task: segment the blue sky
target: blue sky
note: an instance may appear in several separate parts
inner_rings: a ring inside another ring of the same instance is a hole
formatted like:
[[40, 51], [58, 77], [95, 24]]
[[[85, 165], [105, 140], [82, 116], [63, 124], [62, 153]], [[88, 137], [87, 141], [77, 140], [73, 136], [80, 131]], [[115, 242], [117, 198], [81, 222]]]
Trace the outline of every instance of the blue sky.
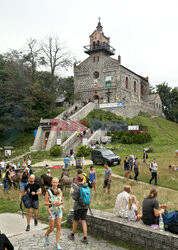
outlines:
[[[105, 35], [110, 37], [111, 44], [116, 50], [115, 59], [120, 53], [122, 64], [138, 74], [145, 76], [149, 76], [150, 84], [155, 85], [164, 82], [168, 82], [171, 87], [178, 86], [178, 31], [177, 33], [178, 17], [177, 13], [178, 7], [178, 0], [112, 0], [108, 1], [104, 0], [89, 0], [91, 1], [82, 0], [0, 0], [0, 22], [1, 26], [0, 41], [0, 53], [6, 52], [10, 49], [19, 49], [23, 47], [27, 40], [31, 37], [39, 40], [48, 35], [59, 35], [61, 42], [65, 42], [66, 46], [70, 49], [73, 55], [79, 60], [84, 60], [87, 56], [83, 51], [83, 46], [89, 44], [89, 36], [95, 29], [98, 21], [98, 17], [101, 16], [101, 21]], [[66, 74], [72, 74], [72, 67]]]

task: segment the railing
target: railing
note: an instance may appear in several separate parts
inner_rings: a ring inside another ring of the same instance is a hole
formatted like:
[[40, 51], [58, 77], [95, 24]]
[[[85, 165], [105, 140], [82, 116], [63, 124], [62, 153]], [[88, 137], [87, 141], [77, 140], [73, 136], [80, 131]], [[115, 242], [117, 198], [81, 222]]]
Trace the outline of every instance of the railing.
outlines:
[[104, 49], [108, 51], [113, 54], [115, 54], [115, 49], [111, 46], [105, 43], [101, 44], [90, 45], [84, 46], [84, 49], [86, 49], [86, 52], [91, 52], [89, 51]]

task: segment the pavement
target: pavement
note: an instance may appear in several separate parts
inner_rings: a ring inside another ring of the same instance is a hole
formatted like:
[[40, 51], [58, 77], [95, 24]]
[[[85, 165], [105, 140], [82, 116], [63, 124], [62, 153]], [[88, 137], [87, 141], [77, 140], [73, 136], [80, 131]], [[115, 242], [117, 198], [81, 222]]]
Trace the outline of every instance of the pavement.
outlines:
[[[57, 166], [64, 166], [64, 162], [63, 160], [55, 161], [48, 160], [44, 160], [44, 161], [36, 163], [37, 164], [32, 164], [32, 167], [37, 167], [46, 166], [46, 164], [50, 166], [48, 167]], [[92, 165], [93, 163], [93, 161], [89, 160], [85, 160], [85, 165]]]
[[[50, 239], [50, 245], [45, 247], [44, 240], [44, 235], [48, 226], [49, 225], [39, 222], [38, 226], [34, 226], [33, 218], [31, 221], [31, 230], [28, 232], [25, 231], [26, 227], [26, 218], [22, 218], [22, 215], [13, 213], [4, 213], [0, 215], [0, 228], [1, 232], [6, 234], [6, 235], [14, 246], [14, 250], [32, 250], [37, 249], [41, 250], [42, 249], [51, 250], [56, 249], [55, 242], [55, 232], [52, 232], [49, 237]], [[75, 237], [75, 241], [68, 240], [68, 236], [72, 229], [64, 228], [62, 226], [61, 233], [60, 245], [63, 250], [83, 250], [83, 249], [87, 250], [91, 249], [95, 250], [98, 249], [102, 250], [106, 249], [117, 250], [124, 250], [124, 248], [114, 245], [102, 239], [95, 238], [89, 235], [88, 240], [89, 244], [87, 245], [80, 242], [83, 236], [82, 232], [76, 233]]]

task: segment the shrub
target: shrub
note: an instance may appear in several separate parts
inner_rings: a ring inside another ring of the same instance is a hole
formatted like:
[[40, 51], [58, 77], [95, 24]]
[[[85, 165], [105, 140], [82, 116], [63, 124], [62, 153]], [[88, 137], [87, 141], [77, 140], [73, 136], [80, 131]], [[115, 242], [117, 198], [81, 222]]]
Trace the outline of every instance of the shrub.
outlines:
[[125, 135], [123, 137], [122, 135], [121, 142], [121, 143], [125, 144], [129, 144], [129, 140], [128, 139], [129, 137]]
[[52, 147], [50, 151], [50, 154], [53, 156], [60, 156], [62, 153], [62, 148], [61, 147], [56, 145], [57, 146]]
[[82, 157], [84, 154], [84, 156], [88, 156], [90, 153], [90, 149], [85, 146], [82, 145], [78, 147], [77, 152], [77, 157]]
[[112, 135], [111, 131], [107, 131], [107, 136], [112, 136]]

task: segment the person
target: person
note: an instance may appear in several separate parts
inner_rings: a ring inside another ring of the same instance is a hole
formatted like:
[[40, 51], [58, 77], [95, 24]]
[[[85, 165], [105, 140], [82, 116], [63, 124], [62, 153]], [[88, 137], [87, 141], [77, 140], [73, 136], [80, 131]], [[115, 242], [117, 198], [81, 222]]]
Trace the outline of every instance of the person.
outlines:
[[178, 170], [177, 166], [176, 168], [175, 165], [170, 165], [168, 166], [169, 170], [178, 171]]
[[129, 175], [130, 173], [129, 178], [132, 179], [132, 175], [131, 177], [133, 165], [133, 159], [131, 154], [129, 158], [128, 157], [129, 167]]
[[137, 178], [139, 174], [139, 162], [136, 156], [134, 164], [134, 174], [135, 172], [134, 180], [137, 181], [138, 181]]
[[65, 164], [64, 168], [69, 168], [70, 160], [70, 159], [67, 154], [66, 157], [64, 159], [64, 164]]
[[78, 131], [76, 131], [77, 138], [78, 137], [80, 136], [80, 132]]
[[[63, 205], [59, 206], [54, 205], [52, 206], [53, 205], [49, 206], [48, 213], [50, 218], [54, 217], [53, 216], [53, 213], [57, 211], [58, 207], [59, 207], [60, 210], [61, 208], [61, 206], [64, 212], [67, 210], [62, 206]], [[60, 198], [61, 194], [61, 190], [55, 190], [54, 193], [54, 195], [56, 198], [54, 202], [57, 200], [61, 201], [61, 196]], [[52, 203], [53, 202], [51, 198], [49, 199]]]
[[115, 207], [114, 210], [114, 214], [120, 217], [126, 218], [128, 217], [127, 213], [127, 209], [128, 201], [130, 196], [131, 188], [129, 185], [125, 185], [127, 186], [124, 186], [124, 191], [121, 193], [119, 193], [116, 199]]
[[74, 207], [74, 216], [72, 232], [68, 235], [69, 239], [74, 240], [75, 240], [75, 235], [77, 228], [79, 220], [81, 220], [84, 237], [83, 238], [81, 241], [82, 243], [87, 244], [88, 244], [87, 233], [87, 227], [86, 218], [89, 205], [83, 206], [81, 205], [79, 201], [80, 197], [80, 188], [85, 187], [83, 188], [88, 188], [88, 184], [87, 183], [83, 183], [83, 175], [81, 174], [80, 173], [77, 177], [77, 184], [74, 188], [74, 190], [71, 194], [73, 199], [75, 200]]
[[[48, 245], [50, 244], [49, 238], [49, 234], [53, 231], [55, 226], [55, 221], [56, 223], [56, 249], [61, 249], [59, 242], [61, 233], [61, 229], [62, 215], [63, 217], [61, 206], [60, 209], [58, 209], [54, 211], [52, 211], [52, 217], [48, 216], [49, 222], [49, 227], [46, 233], [45, 234], [45, 244]], [[54, 177], [52, 180], [52, 188], [47, 191], [45, 197], [45, 206], [51, 207], [49, 206], [53, 205], [51, 206], [58, 206], [56, 207], [63, 205], [63, 195], [62, 191], [58, 188], [59, 180], [58, 178]], [[59, 198], [60, 196], [60, 200], [53, 202], [51, 202], [51, 192], [53, 196], [55, 191], [56, 192], [58, 190], [60, 191]]]
[[[10, 171], [9, 169], [10, 173], [11, 180], [13, 180], [12, 177], [16, 174], [14, 170], [14, 167], [10, 167]], [[11, 184], [13, 184], [15, 190], [16, 188], [17, 190], [17, 187], [15, 183], [16, 182], [11, 182], [13, 183], [10, 183], [10, 189], [12, 185]]]
[[18, 162], [17, 165], [18, 168], [20, 168], [20, 162]]
[[31, 165], [31, 158], [28, 157], [27, 162], [27, 167], [29, 168]]
[[1, 234], [0, 232], [0, 250], [6, 250], [4, 249], [10, 250], [14, 250], [14, 248], [12, 244], [5, 234]]
[[28, 180], [30, 175], [29, 174], [29, 168], [26, 167], [24, 171], [21, 173], [20, 178], [21, 181], [20, 186], [19, 199], [21, 199], [22, 194], [25, 190], [25, 186], [28, 184]]
[[81, 164], [83, 170], [85, 167], [85, 158], [83, 154], [81, 158]]
[[130, 173], [130, 168], [128, 158], [126, 155], [124, 162], [123, 161], [124, 173], [124, 178], [127, 178], [127, 180]]
[[1, 162], [0, 165], [0, 186], [4, 184], [1, 182], [2, 180], [3, 168], [2, 170]]
[[13, 184], [13, 182], [10, 175], [9, 164], [8, 166], [7, 164], [6, 169], [4, 180], [4, 194], [7, 194], [9, 187], [10, 182], [12, 182]]
[[162, 214], [164, 214], [164, 209], [167, 209], [167, 207], [168, 206], [164, 205], [159, 206], [159, 202], [156, 198], [158, 194], [157, 190], [154, 188], [153, 187], [150, 191], [149, 195], [145, 198], [144, 198], [142, 206], [142, 219], [144, 224], [148, 225], [159, 224], [159, 216]]
[[146, 163], [146, 158], [147, 160], [148, 156], [145, 150], [144, 149], [143, 158], [143, 163]]
[[70, 149], [70, 155], [71, 157], [74, 152], [73, 149]]
[[22, 168], [26, 169], [25, 168], [27, 167], [27, 163], [25, 158], [24, 157], [22, 164]]
[[4, 172], [5, 168], [5, 162], [3, 158], [1, 162], [1, 167], [3, 170]]
[[111, 168], [110, 169], [107, 163], [104, 164], [105, 170], [104, 178], [103, 193], [105, 193], [105, 189], [107, 188], [108, 190], [108, 194], [110, 194], [111, 182], [112, 171]]
[[157, 185], [157, 174], [158, 166], [156, 162], [156, 160], [154, 157], [153, 162], [150, 163], [150, 169], [152, 177], [149, 181], [149, 184], [151, 184], [152, 180], [155, 179], [155, 185]]
[[90, 170], [88, 176], [89, 176], [89, 180], [90, 180], [93, 186], [95, 191], [96, 191], [96, 173], [93, 166], [90, 166]]
[[75, 162], [74, 152], [73, 154], [72, 152], [71, 159], [71, 168], [73, 169]]
[[37, 221], [38, 216], [39, 202], [38, 195], [42, 194], [41, 193], [41, 189], [38, 183], [35, 183], [35, 176], [33, 175], [32, 174], [29, 178], [29, 182], [25, 187], [25, 193], [26, 193], [28, 189], [30, 200], [31, 198], [31, 206], [32, 207], [28, 208], [27, 219], [27, 226], [26, 231], [30, 231], [30, 223], [32, 208], [34, 209], [34, 223], [36, 227], [38, 224], [38, 219]]
[[133, 221], [139, 221], [142, 217], [142, 215], [139, 215], [140, 206], [136, 200], [136, 197], [133, 195], [132, 194], [129, 198], [128, 204], [127, 207], [127, 212], [128, 220]]
[[49, 172], [51, 172], [49, 168], [46, 175], [49, 176], [51, 176], [51, 173]]

